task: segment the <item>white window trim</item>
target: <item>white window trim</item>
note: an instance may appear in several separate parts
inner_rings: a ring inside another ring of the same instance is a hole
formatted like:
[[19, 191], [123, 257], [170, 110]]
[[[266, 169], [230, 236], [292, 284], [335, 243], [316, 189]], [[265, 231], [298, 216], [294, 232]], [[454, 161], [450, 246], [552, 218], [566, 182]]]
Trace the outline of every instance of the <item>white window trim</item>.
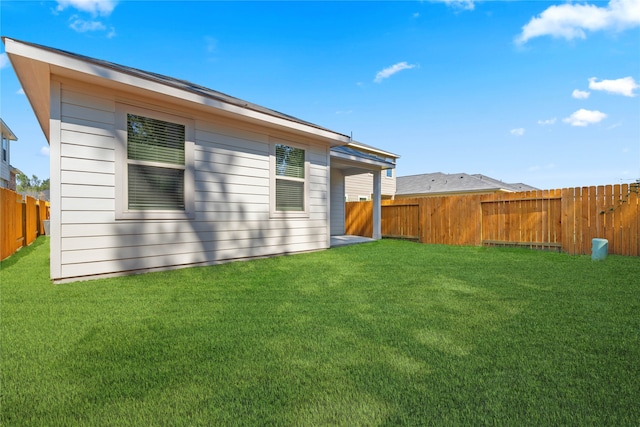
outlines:
[[[270, 138], [269, 172], [270, 180], [270, 218], [309, 218], [309, 204], [310, 200], [309, 193], [310, 171], [309, 160], [309, 148], [307, 145], [289, 141], [284, 139]], [[284, 145], [304, 150], [305, 154], [304, 171], [305, 175], [304, 182], [304, 211], [276, 211], [276, 174], [275, 170], [276, 166], [276, 145]]]
[[[195, 136], [195, 125], [192, 119], [137, 106], [117, 102], [115, 111], [116, 155], [115, 171], [116, 175], [115, 208], [116, 219], [120, 220], [141, 219], [170, 219], [185, 220], [195, 218], [195, 182], [194, 173], [195, 163], [194, 158]], [[164, 210], [128, 210], [128, 177], [127, 136], [127, 114], [132, 114], [184, 125], [185, 129], [185, 162], [184, 185], [185, 211]]]

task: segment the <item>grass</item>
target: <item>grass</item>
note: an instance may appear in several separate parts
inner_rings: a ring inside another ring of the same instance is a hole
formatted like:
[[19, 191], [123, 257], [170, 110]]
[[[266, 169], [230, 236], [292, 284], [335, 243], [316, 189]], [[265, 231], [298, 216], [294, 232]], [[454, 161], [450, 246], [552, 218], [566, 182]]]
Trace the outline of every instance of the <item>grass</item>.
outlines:
[[639, 425], [640, 419], [640, 258], [612, 256], [594, 263], [589, 257], [513, 249], [435, 246], [388, 240], [308, 254], [53, 286], [48, 279], [48, 240], [42, 238], [3, 262], [0, 272], [1, 425], [112, 425], [343, 425], [356, 426], [437, 425]]

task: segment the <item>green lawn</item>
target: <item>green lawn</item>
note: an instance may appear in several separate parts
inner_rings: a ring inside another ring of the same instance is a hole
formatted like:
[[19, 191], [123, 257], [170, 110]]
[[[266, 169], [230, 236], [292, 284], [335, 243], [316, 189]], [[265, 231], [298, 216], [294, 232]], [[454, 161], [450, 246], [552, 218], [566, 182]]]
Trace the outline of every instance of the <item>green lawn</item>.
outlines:
[[438, 246], [388, 240], [308, 254], [160, 273], [59, 285], [48, 281], [49, 242], [44, 236], [3, 263], [0, 272], [0, 395], [1, 425], [94, 425], [98, 426], [141, 425], [335, 425], [358, 426], [436, 425], [596, 425], [619, 426], [640, 424], [640, 258], [612, 256], [599, 263], [587, 257], [514, 249]]

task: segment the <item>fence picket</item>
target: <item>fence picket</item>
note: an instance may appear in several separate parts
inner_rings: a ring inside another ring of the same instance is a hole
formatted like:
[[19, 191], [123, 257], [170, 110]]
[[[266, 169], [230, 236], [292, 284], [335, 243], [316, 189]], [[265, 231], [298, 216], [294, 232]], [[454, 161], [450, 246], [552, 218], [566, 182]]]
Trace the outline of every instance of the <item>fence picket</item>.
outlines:
[[[516, 245], [543, 248], [559, 249], [571, 254], [590, 254], [592, 239], [597, 237], [609, 239], [609, 253], [636, 256], [640, 255], [640, 207], [638, 203], [638, 185], [583, 187], [513, 193], [474, 195], [443, 196], [393, 200], [384, 202], [383, 221], [395, 227], [388, 234], [417, 238], [423, 243], [462, 245]], [[346, 209], [347, 233], [371, 236], [371, 202], [349, 202]]]
[[5, 259], [22, 247], [33, 243], [38, 235], [44, 234], [44, 228], [40, 223], [49, 217], [49, 203], [41, 200], [37, 201], [31, 197], [26, 197], [23, 202], [23, 196], [5, 188], [0, 188], [0, 259]]

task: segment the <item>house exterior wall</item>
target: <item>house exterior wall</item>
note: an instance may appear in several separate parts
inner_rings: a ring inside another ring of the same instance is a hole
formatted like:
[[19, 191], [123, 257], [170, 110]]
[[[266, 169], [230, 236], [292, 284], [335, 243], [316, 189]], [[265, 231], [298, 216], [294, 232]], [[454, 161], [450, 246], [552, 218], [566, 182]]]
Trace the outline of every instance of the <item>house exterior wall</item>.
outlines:
[[330, 222], [330, 235], [343, 235], [345, 232], [345, 182], [345, 178], [341, 170], [337, 169], [331, 169], [330, 174], [330, 203], [331, 207]]
[[1, 138], [0, 145], [0, 187], [6, 188], [10, 188], [11, 177], [10, 170], [10, 142], [9, 138], [3, 133]]
[[[59, 216], [52, 217], [51, 272], [53, 280], [65, 281], [105, 275], [114, 275], [195, 265], [204, 265], [239, 259], [316, 250], [328, 247], [329, 148], [325, 143], [241, 122], [204, 112], [168, 104], [86, 85], [70, 80], [61, 79], [52, 85], [51, 169], [52, 206], [59, 206]], [[148, 219], [138, 220], [116, 220], [116, 198], [120, 197], [116, 179], [117, 143], [115, 125], [117, 106], [123, 103], [188, 118], [194, 122], [195, 144], [194, 151], [195, 211], [193, 219], [173, 220]], [[270, 203], [270, 157], [270, 148], [273, 138], [304, 145], [309, 163], [308, 190], [308, 215], [304, 217], [273, 217]], [[55, 110], [59, 110], [59, 127], [56, 124]]]
[[[366, 173], [362, 174], [345, 176], [345, 197], [347, 202], [366, 200], [371, 200], [373, 192], [373, 173]], [[392, 177], [387, 177], [386, 170], [382, 172], [382, 198], [385, 199], [393, 198], [396, 190], [396, 173], [395, 169], [391, 169]]]

